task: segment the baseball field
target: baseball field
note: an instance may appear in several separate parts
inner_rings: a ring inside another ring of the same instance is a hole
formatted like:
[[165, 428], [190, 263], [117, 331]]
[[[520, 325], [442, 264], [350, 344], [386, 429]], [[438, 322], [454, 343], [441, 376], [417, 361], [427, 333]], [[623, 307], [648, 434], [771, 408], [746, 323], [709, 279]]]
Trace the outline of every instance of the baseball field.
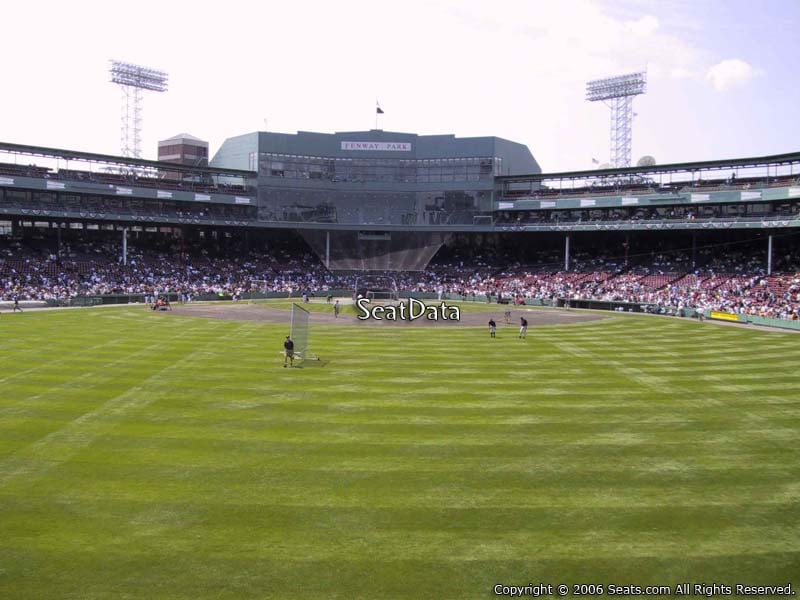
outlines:
[[[280, 318], [254, 320], [153, 312], [137, 306], [1, 314], [0, 321], [0, 598], [162, 599], [315, 598], [492, 598], [521, 586], [572, 585], [637, 586], [699, 584], [800, 586], [800, 336], [671, 318], [608, 314], [607, 318], [536, 326], [536, 310], [525, 341], [497, 307], [464, 305], [463, 313], [478, 316], [462, 325], [441, 327], [354, 326], [348, 319], [333, 323], [329, 306], [315, 305], [311, 316], [310, 347], [321, 359], [284, 370], [281, 352], [289, 321], [288, 302], [252, 307]], [[499, 322], [497, 338], [491, 339], [483, 323], [491, 315]]]

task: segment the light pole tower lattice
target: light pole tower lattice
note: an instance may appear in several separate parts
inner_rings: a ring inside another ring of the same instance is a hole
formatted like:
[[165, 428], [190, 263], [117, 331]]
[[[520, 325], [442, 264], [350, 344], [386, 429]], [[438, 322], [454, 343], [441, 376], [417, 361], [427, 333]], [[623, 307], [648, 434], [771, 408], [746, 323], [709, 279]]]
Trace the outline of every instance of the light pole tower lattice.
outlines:
[[634, 115], [632, 108], [633, 97], [646, 92], [646, 72], [639, 72], [609, 78], [591, 81], [587, 83], [586, 92], [586, 99], [591, 102], [603, 101], [611, 108], [610, 153], [610, 159], [613, 166], [619, 168], [631, 166], [632, 123]]
[[122, 90], [121, 139], [121, 152], [124, 157], [141, 158], [141, 145], [142, 113], [141, 102], [144, 90], [163, 92], [167, 90], [168, 75], [164, 72], [134, 64], [111, 60], [111, 82], [120, 86]]

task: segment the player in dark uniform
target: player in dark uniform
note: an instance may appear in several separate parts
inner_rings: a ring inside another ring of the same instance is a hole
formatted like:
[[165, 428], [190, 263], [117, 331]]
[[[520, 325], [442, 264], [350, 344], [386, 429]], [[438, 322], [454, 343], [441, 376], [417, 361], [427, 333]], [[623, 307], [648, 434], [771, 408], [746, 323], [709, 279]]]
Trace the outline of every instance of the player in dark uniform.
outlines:
[[524, 317], [521, 317], [521, 325], [519, 333], [519, 338], [521, 339], [525, 339], [526, 337], [528, 322]]
[[17, 311], [18, 309], [20, 313], [24, 311], [19, 307], [19, 300], [18, 296], [14, 296], [13, 301], [14, 302], [13, 307], [12, 313]]
[[293, 366], [294, 350], [294, 344], [289, 335], [284, 342], [284, 368], [288, 367], [287, 366], [287, 360], [291, 366]]
[[496, 337], [496, 324], [494, 320], [490, 319], [488, 323], [489, 327], [490, 337], [493, 337], [492, 338]]

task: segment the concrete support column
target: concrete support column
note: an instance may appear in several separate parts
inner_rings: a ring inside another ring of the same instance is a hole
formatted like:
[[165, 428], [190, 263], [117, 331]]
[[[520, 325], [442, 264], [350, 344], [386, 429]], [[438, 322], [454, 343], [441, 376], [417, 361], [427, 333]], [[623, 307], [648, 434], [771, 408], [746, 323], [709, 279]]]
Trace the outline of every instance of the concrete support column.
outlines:
[[564, 270], [567, 271], [569, 270], [570, 256], [570, 237], [568, 233], [565, 237], [565, 243], [564, 266]]
[[330, 269], [330, 231], [326, 231], [326, 243], [325, 264], [326, 268]]
[[127, 236], [128, 228], [123, 226], [122, 237], [122, 263], [125, 267], [127, 264]]
[[630, 241], [630, 237], [627, 233], [623, 244], [624, 252], [624, 265], [627, 269], [629, 257]]
[[770, 275], [772, 274], [772, 265], [773, 243], [773, 236], [771, 233], [768, 237], [767, 261], [767, 274]]

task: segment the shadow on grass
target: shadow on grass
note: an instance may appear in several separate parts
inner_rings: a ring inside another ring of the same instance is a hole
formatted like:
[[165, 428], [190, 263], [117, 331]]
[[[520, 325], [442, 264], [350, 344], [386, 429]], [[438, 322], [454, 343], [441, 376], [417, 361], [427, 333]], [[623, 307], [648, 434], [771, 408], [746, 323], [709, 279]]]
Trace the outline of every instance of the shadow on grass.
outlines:
[[298, 369], [309, 368], [323, 368], [327, 366], [330, 362], [330, 360], [320, 358], [314, 359], [304, 360], [298, 364], [294, 364], [292, 368]]

